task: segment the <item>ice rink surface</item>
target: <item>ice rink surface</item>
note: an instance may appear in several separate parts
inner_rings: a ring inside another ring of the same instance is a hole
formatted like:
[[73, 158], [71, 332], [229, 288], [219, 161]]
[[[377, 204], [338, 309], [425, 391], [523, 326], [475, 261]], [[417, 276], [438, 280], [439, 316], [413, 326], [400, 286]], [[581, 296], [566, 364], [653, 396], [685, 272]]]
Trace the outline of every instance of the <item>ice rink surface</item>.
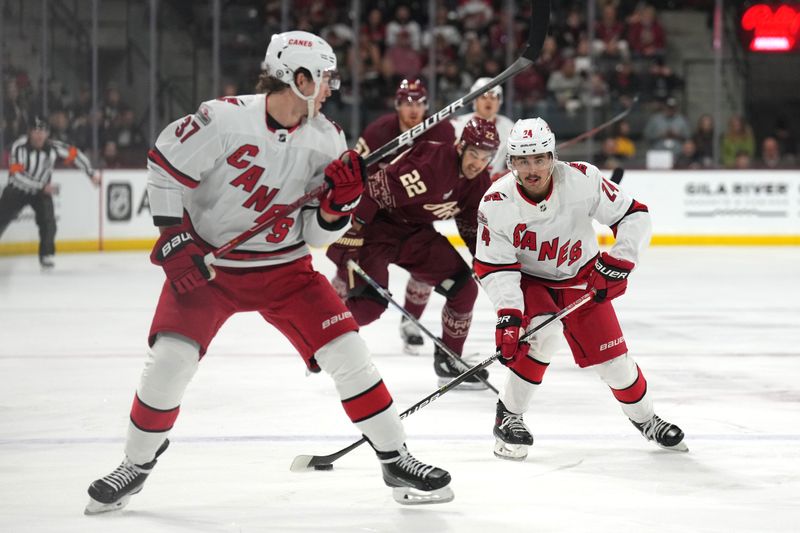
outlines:
[[[576, 368], [564, 345], [555, 358], [526, 418], [536, 440], [525, 463], [502, 461], [492, 455], [495, 400], [491, 392], [452, 392], [405, 420], [410, 450], [421, 459], [450, 469], [456, 498], [451, 504], [411, 507], [398, 506], [381, 480], [374, 454], [364, 446], [336, 462], [333, 472], [289, 473], [296, 454], [329, 454], [358, 439], [326, 375], [305, 376], [303, 363], [285, 339], [253, 313], [232, 318], [215, 339], [186, 395], [170, 446], [140, 493], [123, 512], [84, 517], [87, 485], [119, 465], [130, 405], [145, 356], [146, 335], [164, 274], [141, 253], [59, 254], [55, 272], [42, 274], [34, 257], [0, 258], [0, 532], [15, 532], [459, 532], [732, 532], [797, 532], [800, 525], [800, 248], [753, 248], [651, 248], [632, 277], [627, 294], [615, 301], [630, 350], [648, 379], [658, 415], [683, 427], [690, 454], [670, 453], [646, 442], [624, 417], [614, 398], [593, 371]], [[397, 330], [399, 312], [390, 308], [380, 321], [361, 330], [401, 411], [436, 389], [429, 340], [421, 357], [403, 356]], [[494, 313], [487, 297], [481, 293], [465, 353], [487, 357], [493, 350]], [[434, 295], [422, 321], [437, 333], [442, 297]], [[407, 274], [395, 270], [389, 287], [401, 301]], [[492, 383], [502, 387], [506, 370], [498, 363], [490, 367]], [[315, 251], [316, 267], [329, 274], [333, 265]]]

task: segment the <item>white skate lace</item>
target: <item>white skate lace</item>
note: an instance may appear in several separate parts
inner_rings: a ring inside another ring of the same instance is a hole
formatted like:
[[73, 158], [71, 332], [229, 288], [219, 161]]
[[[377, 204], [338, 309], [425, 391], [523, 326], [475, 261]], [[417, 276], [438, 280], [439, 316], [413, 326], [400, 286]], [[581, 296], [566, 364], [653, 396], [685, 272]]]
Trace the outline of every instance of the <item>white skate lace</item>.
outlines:
[[658, 441], [663, 438], [672, 426], [673, 425], [660, 419], [658, 416], [654, 415], [651, 419], [643, 424], [642, 429], [642, 433], [649, 439]]
[[509, 413], [503, 415], [503, 418], [499, 426], [500, 430], [508, 428], [514, 435], [523, 435], [528, 433], [527, 429], [525, 426], [521, 415], [517, 415]]
[[401, 452], [400, 457], [397, 462], [398, 467], [403, 470], [414, 476], [424, 478], [436, 467], [425, 464], [415, 458], [409, 452]]
[[133, 464], [126, 460], [110, 474], [101, 479], [116, 490], [119, 490], [133, 481], [141, 472], [141, 470]]

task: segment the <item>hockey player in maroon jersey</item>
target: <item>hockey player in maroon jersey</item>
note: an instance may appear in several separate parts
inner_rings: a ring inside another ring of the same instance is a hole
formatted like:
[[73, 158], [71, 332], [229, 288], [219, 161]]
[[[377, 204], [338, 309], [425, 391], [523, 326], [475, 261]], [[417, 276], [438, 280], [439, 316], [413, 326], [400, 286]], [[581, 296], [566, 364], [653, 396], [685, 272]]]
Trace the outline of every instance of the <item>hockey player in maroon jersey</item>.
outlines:
[[[365, 128], [354, 149], [365, 157], [374, 150], [379, 148], [404, 132], [418, 125], [426, 118], [428, 108], [427, 91], [421, 80], [403, 80], [399, 85], [395, 95], [395, 113], [389, 113], [380, 117]], [[411, 276], [406, 287], [404, 308], [412, 315], [419, 319], [422, 315], [433, 289], [432, 286]], [[421, 332], [414, 322], [401, 317], [400, 332], [406, 353], [417, 355], [424, 342]], [[418, 137], [417, 141], [435, 141], [447, 144], [454, 144], [456, 137], [454, 126], [446, 120], [438, 123]], [[396, 155], [390, 155], [368, 169], [369, 175], [387, 165]], [[345, 281], [335, 276], [333, 283], [342, 296], [346, 290]]]
[[[493, 184], [480, 203], [477, 248], [473, 266], [497, 311], [496, 340], [504, 364], [511, 369], [498, 401], [494, 434], [496, 438], [495, 455], [503, 459], [523, 460], [534, 440], [522, 419], [557, 347], [563, 331], [578, 366], [593, 368], [610, 388], [625, 414], [647, 439], [668, 450], [687, 451], [680, 428], [656, 416], [643, 372], [630, 356], [611, 300], [625, 293], [628, 277], [650, 240], [651, 224], [647, 207], [633, 199], [606, 178], [590, 163], [565, 163], [556, 159], [555, 137], [544, 120], [537, 118], [517, 121], [507, 139], [508, 167], [511, 171]], [[536, 326], [589, 291], [596, 292], [593, 301], [564, 319], [563, 324], [547, 326], [526, 342], [517, 342], [525, 327]], [[617, 240], [609, 251], [600, 253], [592, 220], [611, 227]]]
[[[454, 219], [461, 235], [473, 254], [475, 249], [477, 205], [491, 182], [486, 168], [499, 145], [497, 131], [492, 123], [477, 118], [466, 125], [458, 144], [421, 141], [397, 157], [389, 166], [369, 176], [366, 194], [355, 211], [353, 227], [344, 237], [329, 247], [327, 255], [339, 268], [339, 276], [351, 282], [346, 303], [360, 325], [368, 324], [380, 317], [388, 303], [370, 286], [346, 272], [346, 260], [353, 257], [369, 275], [384, 287], [388, 287], [388, 265], [393, 263], [407, 270], [416, 278], [435, 287], [447, 300], [442, 312], [442, 342], [460, 356], [470, 327], [473, 307], [478, 291], [477, 285], [471, 276], [471, 270], [448, 240], [434, 229], [433, 223], [438, 220]], [[434, 367], [441, 383], [449, 381], [463, 371], [463, 367], [437, 347], [434, 355]], [[485, 389], [485, 384], [475, 377], [465, 382], [464, 388]], [[484, 370], [481, 376], [485, 379], [489, 374]]]
[[[379, 455], [384, 480], [400, 503], [449, 502], [453, 497], [449, 472], [420, 462], [406, 450], [404, 429], [390, 395], [358, 332], [358, 325], [326, 279], [313, 269], [308, 245], [323, 246], [339, 238], [349, 227], [350, 216], [364, 189], [363, 161], [354, 151], [347, 151], [343, 132], [318, 112], [323, 102], [338, 85], [335, 54], [325, 41], [307, 32], [293, 31], [274, 35], [268, 47], [257, 94], [205, 102], [197, 113], [171, 123], [159, 136], [149, 155], [148, 192], [155, 224], [162, 232], [150, 260], [164, 269], [166, 277], [150, 331], [148, 357], [131, 409], [124, 461], [112, 473], [90, 484], [88, 514], [120, 509], [137, 493], [168, 444], [167, 436], [178, 415], [183, 394], [218, 329], [234, 312], [257, 311], [291, 341], [311, 371], [323, 370], [332, 377], [346, 413]], [[208, 268], [202, 260], [206, 253], [249, 229], [260, 219], [322, 184], [323, 175], [330, 188], [325, 198], [285, 217]]]

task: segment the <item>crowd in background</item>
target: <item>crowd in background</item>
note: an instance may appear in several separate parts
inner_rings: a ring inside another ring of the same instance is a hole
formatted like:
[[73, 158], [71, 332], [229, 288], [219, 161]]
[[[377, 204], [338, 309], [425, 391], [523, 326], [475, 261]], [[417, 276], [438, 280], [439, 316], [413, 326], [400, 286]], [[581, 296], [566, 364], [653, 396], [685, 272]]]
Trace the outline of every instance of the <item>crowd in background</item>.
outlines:
[[[637, 95], [648, 120], [619, 123], [613, 130], [597, 139], [596, 163], [610, 166], [636, 160], [641, 166], [642, 152], [652, 149], [672, 151], [675, 168], [707, 168], [712, 166], [714, 147], [712, 116], [703, 114], [694, 128], [680, 110], [683, 82], [666, 61], [667, 37], [659, 20], [658, 1], [647, 3], [634, 0], [600, 0], [591, 42], [584, 6], [556, 5], [550, 31], [538, 62], [513, 78], [514, 96], [510, 117], [543, 116], [557, 132], [568, 129], [561, 124], [585, 124], [573, 118], [590, 107], [608, 114], [624, 109]], [[352, 73], [359, 68], [362, 126], [392, 107], [392, 99], [399, 81], [405, 78], [435, 79], [433, 110], [467, 93], [475, 78], [498, 75], [505, 67], [509, 44], [514, 58], [527, 40], [530, 5], [522, 3], [509, 32], [504, 0], [461, 0], [439, 1], [434, 20], [429, 24], [427, 2], [365, 2], [360, 33], [354, 36], [345, 5], [331, 0], [300, 0], [294, 3], [292, 27], [321, 35], [331, 44], [338, 57], [343, 89], [326, 103], [325, 114], [346, 123], [353, 100]], [[123, 101], [118, 86], [107, 85], [97, 115], [92, 117], [89, 88], [83, 87], [74, 95], [52, 82], [48, 101], [51, 136], [85, 149], [92, 147], [91, 124], [96, 120], [100, 133], [99, 167], [144, 166], [146, 147], [139, 115]], [[251, 92], [268, 36], [280, 28], [280, 2], [268, 0], [240, 12], [249, 21], [227, 20], [226, 25], [235, 29], [226, 35], [223, 95]], [[785, 123], [776, 123], [774, 133], [758, 141], [743, 116], [732, 117], [719, 145], [722, 166], [729, 168], [783, 168], [795, 165], [798, 145]], [[4, 128], [6, 149], [24, 131], [42, 100], [24, 70], [6, 64], [4, 80]], [[682, 3], [705, 8], [707, 0], [693, 0]], [[183, 13], [189, 26], [193, 22], [193, 11]], [[258, 27], [261, 34], [244, 33]], [[352, 43], [359, 41], [357, 56]], [[207, 28], [197, 32], [208, 37]], [[431, 44], [436, 58], [431, 62]], [[515, 42], [507, 43], [510, 34]]]

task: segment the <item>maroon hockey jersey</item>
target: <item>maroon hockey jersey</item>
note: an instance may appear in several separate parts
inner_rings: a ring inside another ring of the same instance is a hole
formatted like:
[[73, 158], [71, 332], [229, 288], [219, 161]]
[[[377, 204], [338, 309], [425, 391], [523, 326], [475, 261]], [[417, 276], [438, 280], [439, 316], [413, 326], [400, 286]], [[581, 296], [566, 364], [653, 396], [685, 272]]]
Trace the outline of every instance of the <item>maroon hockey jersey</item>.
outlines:
[[[371, 152], [378, 149], [401, 134], [399, 120], [396, 113], [391, 113], [382, 116], [368, 125], [364, 130], [354, 149], [365, 159]], [[418, 137], [415, 142], [424, 141], [435, 141], [452, 145], [455, 141], [455, 129], [449, 120], [444, 120], [435, 125]], [[392, 154], [367, 169], [370, 174], [389, 163], [396, 154]]]
[[454, 144], [419, 140], [414, 146], [403, 153], [383, 169], [370, 175], [364, 196], [356, 210], [356, 219], [368, 224], [377, 218], [387, 219], [394, 223], [414, 228], [423, 225], [432, 225], [434, 221], [454, 218], [459, 232], [474, 256], [475, 250], [475, 241], [477, 229], [477, 209], [483, 195], [491, 184], [488, 171], [484, 170], [473, 179], [467, 179], [460, 173], [460, 159]]

